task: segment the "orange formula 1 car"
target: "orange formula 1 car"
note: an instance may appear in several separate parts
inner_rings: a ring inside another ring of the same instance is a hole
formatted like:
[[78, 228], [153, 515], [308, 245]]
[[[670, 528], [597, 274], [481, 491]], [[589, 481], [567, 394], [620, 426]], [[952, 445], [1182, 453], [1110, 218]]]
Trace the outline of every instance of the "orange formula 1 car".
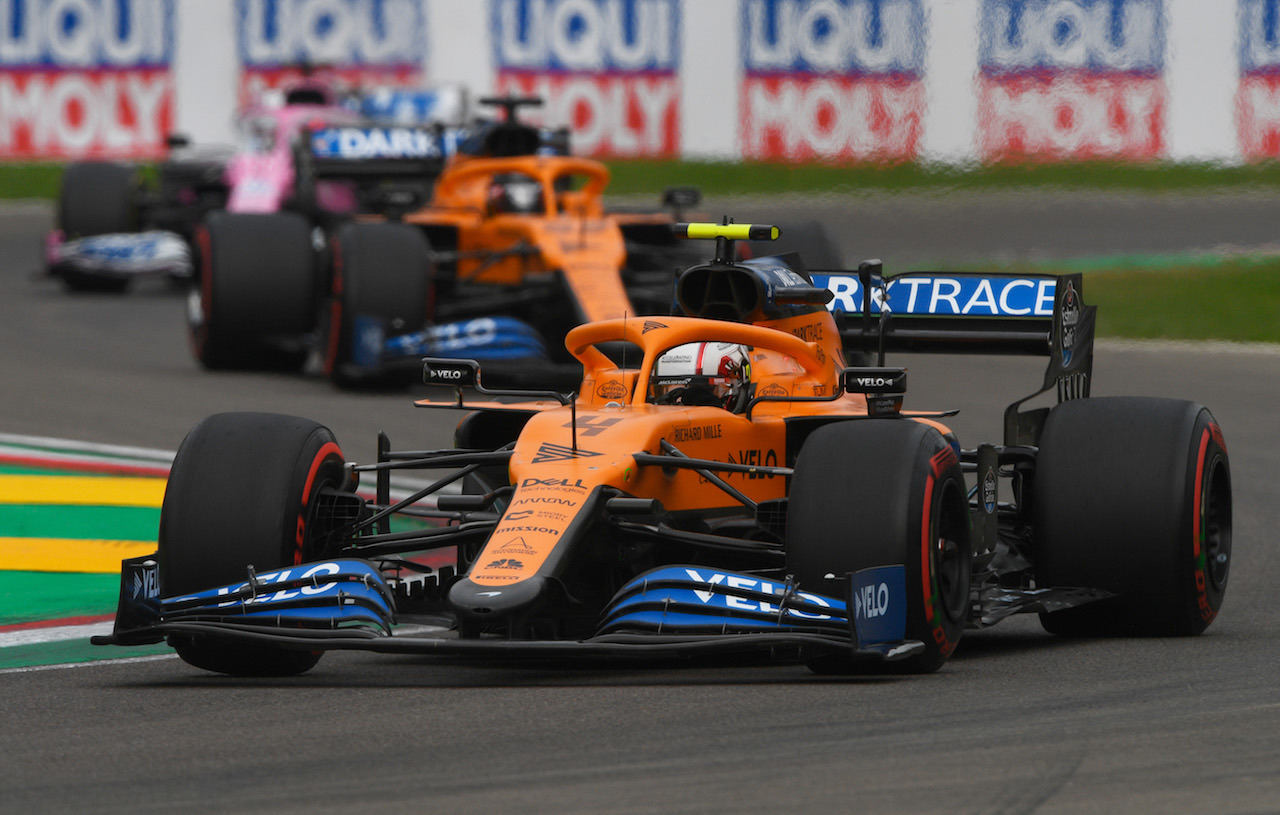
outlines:
[[[312, 220], [319, 233], [295, 212], [210, 219], [201, 235], [201, 285], [191, 308], [193, 345], [201, 362], [212, 367], [256, 367], [279, 359], [282, 367], [299, 367], [310, 350], [318, 350], [326, 374], [341, 386], [418, 378], [423, 354], [483, 359], [490, 369], [577, 381], [582, 371], [559, 346], [567, 329], [584, 322], [636, 314], [669, 311], [681, 247], [671, 234], [672, 213], [605, 213], [603, 198], [610, 171], [598, 161], [566, 155], [568, 136], [518, 122], [516, 112], [537, 99], [503, 98], [480, 101], [505, 108], [505, 117], [434, 134], [423, 149], [435, 156], [440, 166], [427, 202], [402, 183], [371, 184], [370, 205], [344, 219]], [[386, 168], [403, 164], [395, 140], [357, 128], [331, 128], [308, 135], [299, 163], [311, 178], [360, 172], [364, 178], [391, 178]], [[669, 190], [664, 201], [676, 212], [697, 202], [696, 190]]]
[[[1058, 390], [1053, 408], [1007, 410], [1003, 443], [963, 447], [945, 423], [948, 414], [903, 411], [904, 368], [846, 367], [828, 290], [813, 285], [795, 254], [735, 262], [730, 240], [772, 234], [771, 227], [681, 225], [684, 234], [717, 238], [717, 258], [683, 272], [676, 293], [684, 316], [611, 319], [574, 328], [565, 343], [586, 372], [578, 394], [498, 392], [482, 388], [478, 363], [427, 359], [425, 379], [455, 388], [455, 400], [417, 402], [421, 408], [465, 410], [453, 450], [393, 451], [382, 437], [376, 463], [349, 465], [328, 430], [304, 419], [258, 414], [220, 414], [197, 424], [178, 451], [165, 497], [157, 556], [125, 561], [120, 609], [110, 644], [168, 641], [193, 666], [235, 674], [295, 673], [311, 668], [324, 650], [339, 648], [458, 656], [639, 657], [752, 652], [830, 672], [937, 670], [968, 628], [989, 626], [1016, 612], [1037, 612], [1049, 631], [1076, 634], [1196, 634], [1208, 627], [1224, 601], [1231, 548], [1231, 492], [1226, 442], [1208, 409], [1186, 401], [1139, 398], [1088, 398], [1095, 309], [1081, 301], [1081, 277], [909, 274], [881, 280], [873, 262], [849, 273], [861, 286], [861, 329], [878, 354], [904, 347], [1036, 350], [1049, 358], [1042, 392]], [[412, 496], [391, 500], [390, 472], [426, 469], [447, 473]], [[424, 555], [444, 549], [456, 555], [457, 571], [424, 566]], [[431, 519], [439, 525], [392, 530], [396, 515]], [[375, 480], [372, 501], [353, 491], [360, 474]], [[486, 395], [524, 401], [467, 401], [468, 387]]]

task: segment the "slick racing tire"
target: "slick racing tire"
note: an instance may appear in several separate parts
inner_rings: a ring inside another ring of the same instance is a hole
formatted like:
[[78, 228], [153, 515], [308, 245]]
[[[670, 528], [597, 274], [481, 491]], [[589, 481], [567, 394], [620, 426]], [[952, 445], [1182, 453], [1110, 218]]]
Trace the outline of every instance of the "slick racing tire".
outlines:
[[[969, 600], [971, 546], [965, 482], [954, 449], [935, 428], [906, 419], [868, 419], [832, 423], [813, 432], [805, 442], [796, 461], [789, 499], [787, 535], [787, 569], [801, 587], [828, 596], [845, 597], [845, 575], [871, 567], [904, 564], [907, 594], [905, 639], [923, 641], [926, 650], [905, 660], [880, 663], [874, 670], [897, 673], [935, 672], [954, 651], [966, 623]], [[825, 657], [809, 664], [816, 672], [841, 673], [857, 670], [852, 659]]]
[[[140, 226], [137, 203], [138, 183], [135, 168], [125, 164], [102, 162], [81, 162], [69, 165], [63, 174], [58, 201], [58, 224], [67, 240], [99, 235], [136, 232]], [[87, 273], [78, 269], [62, 268], [56, 271], [66, 288], [75, 291], [121, 292], [129, 287], [130, 277]]]
[[1089, 587], [1113, 593], [1115, 597], [1041, 616], [1042, 624], [1052, 633], [1070, 636], [1182, 636], [1202, 633], [1220, 611], [1227, 587], [1232, 535], [1232, 501], [1228, 456], [1221, 430], [1206, 407], [1180, 400], [1134, 397], [1074, 399], [1054, 407], [1049, 413], [1039, 447], [1034, 484], [1035, 579], [1039, 587]]
[[[162, 506], [158, 542], [162, 596], [175, 596], [246, 581], [250, 565], [257, 574], [325, 556], [317, 549], [331, 520], [320, 511], [316, 497], [322, 489], [343, 486], [345, 474], [342, 453], [329, 429], [306, 419], [263, 413], [214, 414], [197, 424], [184, 439], [172, 466]], [[200, 635], [171, 635], [170, 642], [184, 661], [199, 668], [234, 675], [295, 675], [314, 667], [321, 653]]]
[[188, 323], [193, 350], [200, 363], [208, 369], [299, 370], [308, 358], [318, 305], [316, 263], [309, 221], [295, 213], [260, 214], [212, 212], [195, 232], [200, 271], [188, 301]]
[[341, 227], [332, 241], [333, 275], [332, 296], [324, 342], [324, 368], [328, 377], [339, 387], [404, 387], [421, 379], [420, 365], [388, 371], [379, 363], [384, 339], [391, 336], [419, 332], [426, 326], [431, 284], [429, 246], [420, 229], [399, 223], [348, 223]]
[[63, 174], [58, 203], [58, 219], [60, 227], [68, 239], [72, 239], [96, 235], [132, 232], [138, 230], [138, 213], [136, 199], [138, 184], [135, 169], [129, 165], [104, 162], [83, 162], [70, 164]]

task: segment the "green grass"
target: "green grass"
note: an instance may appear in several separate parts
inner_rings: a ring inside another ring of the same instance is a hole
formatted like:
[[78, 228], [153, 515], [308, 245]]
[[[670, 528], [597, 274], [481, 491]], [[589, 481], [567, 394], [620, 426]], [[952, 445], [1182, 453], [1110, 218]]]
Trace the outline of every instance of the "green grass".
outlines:
[[37, 163], [10, 163], [0, 165], [0, 199], [56, 199], [63, 170], [63, 164]]
[[[706, 195], [878, 191], [995, 190], [1009, 188], [1043, 187], [1086, 190], [1123, 190], [1147, 192], [1188, 191], [1244, 187], [1280, 190], [1280, 162], [1267, 162], [1236, 167], [1154, 163], [1087, 162], [1074, 164], [1027, 164], [970, 168], [906, 163], [887, 165], [836, 166], [816, 163], [796, 165], [756, 162], [706, 162], [633, 159], [607, 162], [612, 172], [610, 194], [653, 194], [672, 186], [696, 186]], [[62, 171], [62, 164], [0, 163], [0, 199], [41, 198], [55, 200]]]
[[[1163, 267], [1151, 257], [1138, 269], [1133, 262], [1084, 271], [1083, 300], [1098, 307], [1097, 335], [1116, 338], [1208, 340], [1280, 343], [1280, 256], [1249, 256], [1225, 259], [1206, 256], [1194, 259], [1175, 257]], [[1007, 267], [1004, 271], [1063, 273], [1080, 271], [1080, 264], [1049, 264], [1033, 267], [1023, 266]]]
[[609, 161], [612, 176], [609, 191], [615, 194], [653, 193], [669, 186], [696, 186], [706, 195], [878, 191], [892, 192], [1001, 189], [1035, 187], [1088, 190], [1117, 190], [1142, 192], [1199, 191], [1242, 187], [1280, 190], [1280, 161], [1241, 166], [1088, 162], [1073, 164], [1029, 164], [966, 168], [912, 164], [877, 166], [835, 166], [819, 164], [788, 165], [782, 164], [717, 162], [671, 162], [648, 160]]
[[[964, 169], [903, 163], [881, 167], [629, 160], [608, 162], [613, 174], [611, 194], [650, 194], [669, 186], [697, 186], [707, 195], [873, 190], [891, 192], [1001, 189], [1039, 187], [1088, 191], [1187, 192], [1248, 188], [1280, 192], [1280, 161], [1235, 167], [1208, 165], [1139, 164], [1091, 162], [1070, 165], [1032, 164]], [[1236, 341], [1280, 342], [1280, 257], [1230, 258], [1185, 255], [1096, 258], [1086, 261], [1050, 263], [1032, 270], [1051, 272], [1086, 271], [1085, 301], [1099, 305], [1099, 335], [1133, 338], [1220, 339]], [[63, 166], [55, 164], [0, 164], [0, 198], [55, 198]]]

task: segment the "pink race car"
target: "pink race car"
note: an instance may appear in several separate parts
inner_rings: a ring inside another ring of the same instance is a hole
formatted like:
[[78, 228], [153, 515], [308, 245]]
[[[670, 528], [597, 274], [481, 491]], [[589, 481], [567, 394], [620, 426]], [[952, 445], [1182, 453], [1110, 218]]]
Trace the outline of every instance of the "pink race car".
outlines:
[[[308, 78], [282, 91], [279, 98], [247, 107], [237, 119], [238, 146], [193, 147], [183, 135], [169, 136], [170, 157], [146, 173], [140, 166], [118, 162], [80, 162], [69, 165], [63, 176], [57, 211], [57, 228], [46, 237], [45, 270], [72, 290], [124, 291], [136, 276], [160, 274], [181, 280], [195, 276], [192, 247], [199, 224], [212, 212], [249, 213], [297, 212], [305, 221], [323, 227], [363, 209], [382, 209], [367, 193], [391, 180], [401, 198], [409, 187], [425, 197], [441, 162], [438, 147], [428, 128], [381, 124], [394, 111], [402, 120], [406, 110], [422, 123], [461, 119], [464, 98], [459, 90], [381, 92], [361, 98], [342, 98], [331, 84]], [[306, 142], [312, 133], [336, 131], [357, 147], [374, 139], [423, 149], [402, 151], [395, 161], [361, 161], [359, 151], [320, 168]]]

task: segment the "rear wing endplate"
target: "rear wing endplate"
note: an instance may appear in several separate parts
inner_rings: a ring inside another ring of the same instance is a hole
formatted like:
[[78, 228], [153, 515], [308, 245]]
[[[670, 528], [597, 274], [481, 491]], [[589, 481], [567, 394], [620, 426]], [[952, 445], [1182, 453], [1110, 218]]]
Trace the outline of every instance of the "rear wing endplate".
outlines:
[[1009, 406], [1005, 414], [1005, 444], [1037, 444], [1047, 408], [1019, 413], [1022, 403], [1056, 388], [1058, 402], [1089, 396], [1097, 308], [1082, 302], [1082, 275], [990, 274], [955, 272], [912, 272], [884, 278], [879, 261], [866, 261], [853, 272], [811, 271], [815, 286], [828, 289], [833, 295], [827, 307], [835, 314], [846, 348], [876, 354], [882, 366], [886, 351], [942, 353], [1035, 355], [1049, 357], [1042, 389]]

